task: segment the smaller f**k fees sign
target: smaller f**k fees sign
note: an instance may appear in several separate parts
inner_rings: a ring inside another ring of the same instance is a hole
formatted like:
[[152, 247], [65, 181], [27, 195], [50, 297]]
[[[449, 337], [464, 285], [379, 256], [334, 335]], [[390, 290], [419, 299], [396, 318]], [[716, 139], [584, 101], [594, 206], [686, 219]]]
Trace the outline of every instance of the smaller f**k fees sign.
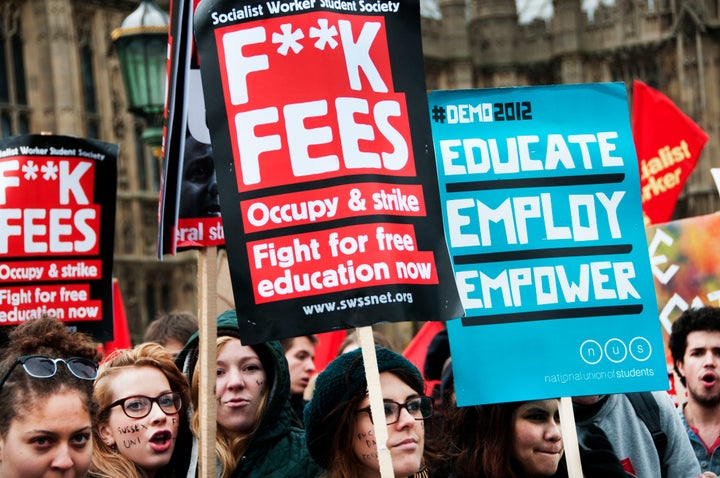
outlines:
[[112, 256], [115, 207], [117, 146], [97, 141], [63, 136], [29, 135], [10, 138], [0, 141], [0, 254], [3, 258], [0, 268], [0, 326], [11, 326], [49, 314], [92, 334], [101, 340], [112, 338]]

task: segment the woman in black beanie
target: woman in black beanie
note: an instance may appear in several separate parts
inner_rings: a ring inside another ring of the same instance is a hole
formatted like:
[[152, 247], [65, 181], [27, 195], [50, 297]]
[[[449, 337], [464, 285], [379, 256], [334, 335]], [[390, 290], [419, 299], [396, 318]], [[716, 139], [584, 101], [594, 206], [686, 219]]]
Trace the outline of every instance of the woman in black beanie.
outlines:
[[[379, 464], [370, 411], [366, 377], [361, 350], [357, 349], [342, 355], [331, 362], [322, 373], [318, 375], [312, 400], [307, 405], [304, 412], [307, 445], [313, 459], [326, 470], [324, 478], [361, 478], [380, 477]], [[432, 398], [423, 395], [424, 385], [421, 375], [415, 366], [402, 356], [386, 348], [376, 347], [376, 353], [384, 404], [385, 420], [388, 435], [387, 446], [392, 458], [394, 475], [398, 478], [427, 476], [424, 466], [425, 438], [424, 421], [432, 416]]]

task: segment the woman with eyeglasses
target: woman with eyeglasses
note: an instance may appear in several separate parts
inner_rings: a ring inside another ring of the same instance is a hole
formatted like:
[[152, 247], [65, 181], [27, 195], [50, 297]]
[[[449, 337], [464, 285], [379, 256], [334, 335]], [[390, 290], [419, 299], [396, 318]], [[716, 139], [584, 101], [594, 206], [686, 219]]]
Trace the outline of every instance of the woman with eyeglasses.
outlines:
[[[307, 446], [314, 460], [326, 470], [322, 476], [328, 478], [366, 478], [381, 477], [375, 439], [374, 424], [371, 415], [362, 354], [360, 348], [341, 355], [334, 360], [318, 375], [312, 400], [307, 405], [304, 412]], [[428, 477], [425, 465], [425, 421], [433, 415], [432, 399], [424, 395], [424, 384], [421, 374], [414, 365], [402, 356], [386, 348], [376, 346], [376, 353], [383, 399], [385, 422], [379, 425], [387, 427], [388, 436], [386, 444], [392, 458], [394, 477]]]
[[170, 354], [164, 347], [154, 343], [143, 343], [132, 349], [119, 350], [108, 356], [101, 366], [95, 383], [94, 396], [99, 408], [98, 422], [95, 427], [94, 451], [90, 475], [95, 478], [170, 478], [185, 476], [185, 470], [173, 457], [179, 428], [187, 426], [184, 407], [189, 403], [187, 380], [174, 363]]
[[98, 350], [92, 339], [84, 334], [69, 332], [62, 323], [52, 317], [43, 317], [23, 323], [10, 332], [0, 365], [0, 478], [39, 478], [53, 476], [72, 478], [84, 477], [90, 465], [92, 454], [92, 430], [95, 407], [92, 398], [93, 381], [97, 373]]
[[[217, 319], [217, 340], [215, 397], [217, 405], [217, 430], [215, 447], [217, 454], [217, 476], [223, 478], [315, 478], [320, 470], [308, 454], [302, 429], [292, 426], [292, 414], [290, 402], [290, 376], [283, 348], [277, 340], [249, 346], [243, 345], [239, 337], [238, 318], [234, 309], [221, 314]], [[175, 360], [191, 380], [192, 405], [197, 411], [199, 391], [198, 356], [199, 335], [195, 334]], [[186, 452], [190, 460], [189, 468], [191, 472], [197, 469], [197, 445]], [[197, 436], [200, 426], [199, 415], [195, 413], [191, 422], [192, 428]]]

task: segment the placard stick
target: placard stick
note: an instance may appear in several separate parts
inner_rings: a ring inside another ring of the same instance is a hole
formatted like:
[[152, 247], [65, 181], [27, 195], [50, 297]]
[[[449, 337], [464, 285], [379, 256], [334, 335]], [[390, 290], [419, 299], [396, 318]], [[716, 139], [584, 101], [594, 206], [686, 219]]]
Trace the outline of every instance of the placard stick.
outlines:
[[216, 418], [217, 412], [215, 396], [216, 344], [217, 331], [216, 316], [217, 246], [198, 249], [198, 291], [199, 311], [198, 315], [199, 327], [199, 402], [198, 411], [200, 415], [199, 460], [199, 478], [216, 478], [215, 442], [216, 438]]
[[579, 450], [579, 445], [573, 410], [571, 397], [563, 397], [560, 399], [559, 410], [562, 436], [569, 478], [583, 478], [583, 474], [581, 464]]
[[381, 478], [394, 478], [394, 473], [391, 455], [387, 445], [388, 434], [385, 419], [383, 400], [373, 334], [371, 326], [356, 327], [356, 332], [358, 336], [362, 352], [370, 402], [372, 420], [374, 428], [375, 438], [378, 456]]

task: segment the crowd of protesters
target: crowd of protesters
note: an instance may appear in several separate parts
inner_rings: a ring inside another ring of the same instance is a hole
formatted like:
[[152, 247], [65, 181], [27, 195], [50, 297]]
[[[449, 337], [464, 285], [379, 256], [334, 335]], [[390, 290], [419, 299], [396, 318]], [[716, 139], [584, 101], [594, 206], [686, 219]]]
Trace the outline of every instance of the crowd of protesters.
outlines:
[[[264, 477], [378, 478], [382, 475], [380, 453], [389, 453], [393, 477], [517, 478], [570, 476], [560, 424], [559, 398], [464, 407], [455, 406], [452, 366], [445, 330], [429, 349], [424, 374], [388, 344], [375, 346], [385, 423], [374, 423], [362, 350], [351, 335], [338, 351], [338, 356], [317, 375], [313, 359], [318, 337], [308, 336], [247, 346], [241, 342], [236, 311], [226, 311], [217, 318], [215, 401], [217, 405], [216, 460], [217, 478]], [[88, 336], [68, 329], [50, 316], [26, 322], [11, 331], [0, 359], [0, 477], [174, 478], [198, 476], [199, 464], [199, 337], [196, 318], [189, 314], [169, 314], [152, 323], [144, 337], [146, 341], [130, 349], [116, 351], [101, 360], [96, 343]], [[580, 461], [585, 478], [669, 477], [678, 478], [715, 477], [720, 468], [720, 308], [690, 309], [674, 322], [669, 342], [675, 369], [687, 391], [687, 402], [676, 409], [665, 391], [644, 394], [655, 425], [639, 412], [632, 394], [573, 397], [578, 434]], [[432, 397], [425, 395], [424, 375], [442, 379]], [[386, 446], [378, 450], [375, 430], [377, 425], [386, 426]]]

